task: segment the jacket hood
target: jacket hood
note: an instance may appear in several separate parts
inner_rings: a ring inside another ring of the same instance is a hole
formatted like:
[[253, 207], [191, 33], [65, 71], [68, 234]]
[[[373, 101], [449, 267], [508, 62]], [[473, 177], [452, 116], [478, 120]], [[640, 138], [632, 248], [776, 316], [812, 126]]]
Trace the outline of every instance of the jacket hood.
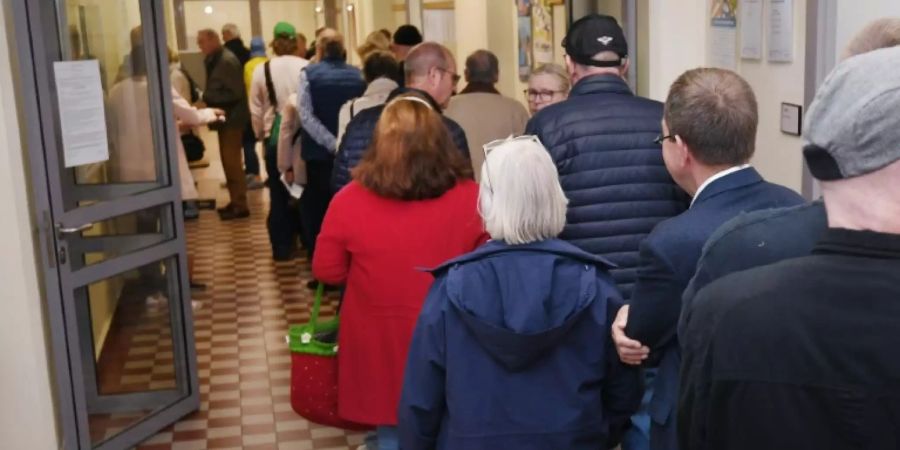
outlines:
[[604, 259], [587, 253], [563, 241], [551, 240], [523, 245], [508, 245], [502, 242], [492, 241], [473, 252], [450, 261], [432, 271], [437, 275], [446, 277], [446, 290], [450, 304], [458, 313], [462, 321], [482, 347], [497, 361], [511, 371], [522, 370], [539, 360], [544, 354], [558, 345], [585, 314], [600, 294], [597, 281], [597, 270], [605, 270], [614, 266]]

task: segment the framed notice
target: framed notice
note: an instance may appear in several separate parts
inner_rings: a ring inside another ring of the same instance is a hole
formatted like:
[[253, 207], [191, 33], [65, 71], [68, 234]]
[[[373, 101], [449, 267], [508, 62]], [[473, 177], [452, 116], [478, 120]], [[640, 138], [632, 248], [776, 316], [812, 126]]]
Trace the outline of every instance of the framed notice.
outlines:
[[773, 62], [789, 62], [793, 61], [794, 22], [793, 13], [793, 0], [769, 0], [768, 23], [767, 31], [768, 37], [768, 61]]

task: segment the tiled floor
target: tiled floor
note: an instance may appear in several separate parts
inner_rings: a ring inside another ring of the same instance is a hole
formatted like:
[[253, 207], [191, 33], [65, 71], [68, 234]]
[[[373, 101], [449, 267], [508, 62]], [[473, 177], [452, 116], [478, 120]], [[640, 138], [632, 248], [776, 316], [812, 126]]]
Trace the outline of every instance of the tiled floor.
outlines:
[[[250, 192], [252, 216], [248, 219], [222, 223], [213, 211], [203, 211], [199, 220], [187, 223], [188, 250], [195, 258], [194, 276], [197, 281], [207, 284], [207, 290], [194, 292], [194, 325], [200, 383], [201, 408], [139, 446], [139, 450], [236, 448], [255, 449], [354, 449], [362, 443], [362, 434], [311, 424], [294, 413], [290, 404], [290, 354], [284, 340], [289, 324], [305, 322], [308, 318], [312, 294], [304, 285], [310, 277], [309, 265], [305, 258], [285, 263], [274, 263], [271, 258], [265, 224], [267, 191], [259, 190]], [[142, 324], [129, 339], [133, 346], [154, 344], [166, 332], [150, 325], [160, 310], [143, 311]], [[153, 373], [140, 364], [128, 366], [128, 359], [112, 378], [133, 376], [125, 381], [154, 382]], [[132, 422], [135, 417], [94, 417], [98, 435], [108, 434]], [[224, 198], [213, 175], [201, 181], [201, 193], [215, 192], [222, 204]], [[331, 296], [322, 309], [323, 317], [334, 313], [337, 297]], [[165, 351], [154, 347], [153, 352]]]

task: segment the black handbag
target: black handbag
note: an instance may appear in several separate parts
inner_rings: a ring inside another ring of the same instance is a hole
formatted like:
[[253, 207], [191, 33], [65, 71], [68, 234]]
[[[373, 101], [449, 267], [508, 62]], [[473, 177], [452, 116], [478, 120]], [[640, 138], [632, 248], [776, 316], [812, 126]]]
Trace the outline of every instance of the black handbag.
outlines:
[[190, 132], [181, 136], [182, 142], [188, 162], [194, 162], [203, 159], [205, 150], [205, 146], [202, 140], [192, 132]]

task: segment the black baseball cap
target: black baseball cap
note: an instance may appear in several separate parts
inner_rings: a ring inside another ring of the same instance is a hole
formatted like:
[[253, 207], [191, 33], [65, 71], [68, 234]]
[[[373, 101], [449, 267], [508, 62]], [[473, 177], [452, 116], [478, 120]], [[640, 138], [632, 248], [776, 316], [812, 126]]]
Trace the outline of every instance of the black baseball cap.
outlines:
[[[623, 59], [628, 57], [628, 47], [623, 30], [614, 17], [600, 14], [591, 14], [575, 21], [561, 44], [572, 60], [580, 64], [598, 67], [617, 67], [621, 65]], [[616, 61], [597, 61], [592, 59], [596, 54], [608, 51], [614, 52], [621, 58]]]

